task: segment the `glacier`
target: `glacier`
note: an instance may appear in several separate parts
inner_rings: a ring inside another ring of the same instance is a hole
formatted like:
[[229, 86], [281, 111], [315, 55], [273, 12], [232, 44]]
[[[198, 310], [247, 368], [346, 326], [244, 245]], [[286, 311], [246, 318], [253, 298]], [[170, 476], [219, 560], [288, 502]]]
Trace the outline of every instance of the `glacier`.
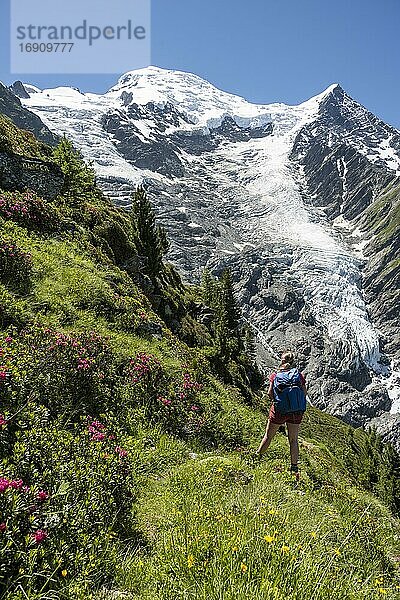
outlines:
[[[335, 83], [318, 95], [296, 106], [278, 103], [257, 105], [237, 96], [222, 91], [195, 75], [150, 67], [124, 74], [106, 94], [83, 93], [78, 90], [64, 87], [42, 90], [26, 85], [31, 95], [22, 103], [39, 116], [50, 129], [60, 135], [66, 134], [93, 165], [104, 189], [115, 200], [122, 199], [128, 206], [130, 193], [140, 182], [150, 182], [166, 200], [160, 211], [161, 218], [175, 210], [178, 219], [186, 219], [187, 245], [179, 239], [179, 220], [173, 240], [171, 259], [187, 251], [189, 257], [183, 265], [189, 278], [196, 277], [201, 269], [225, 257], [245, 256], [254, 249], [276, 248], [276, 255], [285, 260], [285, 248], [290, 248], [291, 258], [285, 275], [295, 289], [301, 289], [308, 309], [329, 338], [348, 344], [354, 353], [370, 370], [373, 379], [387, 386], [393, 412], [400, 412], [400, 391], [395, 363], [389, 366], [381, 360], [380, 333], [370, 319], [361, 284], [361, 271], [364, 259], [363, 248], [367, 242], [353, 224], [342, 215], [343, 205], [332, 227], [317, 197], [310, 198], [302, 172], [293, 168], [291, 154], [298, 134], [317, 119], [322, 105], [339, 86]], [[239, 128], [252, 130], [271, 124], [272, 134], [244, 140], [226, 140], [208, 152], [193, 153], [182, 147], [177, 154], [186, 174], [167, 175], [150, 168], [140, 168], [120, 152], [115, 135], [104, 129], [104, 118], [112, 114], [135, 130], [136, 138], [145, 145], [156, 139], [172, 139], [173, 134], [204, 136], [224, 125], [228, 116]], [[400, 175], [400, 154], [392, 144], [390, 136], [373, 144], [356, 131], [349, 143], [372, 162], [381, 161], [396, 175]], [[161, 134], [150, 110], [148, 118], [131, 118], [129, 111], [133, 106], [165, 108], [172, 106], [178, 111], [173, 121], [165, 123]], [[346, 194], [348, 166], [344, 158], [337, 162], [337, 169], [343, 184], [343, 199]], [[268, 330], [269, 324], [256, 315], [255, 320], [261, 334]], [[218, 229], [218, 236], [208, 244], [205, 233]], [[193, 194], [202, 199], [201, 203], [193, 202]], [[112, 191], [115, 180], [121, 192]], [[247, 317], [254, 319], [254, 313], [247, 312]], [[197, 267], [191, 270], [190, 261]]]

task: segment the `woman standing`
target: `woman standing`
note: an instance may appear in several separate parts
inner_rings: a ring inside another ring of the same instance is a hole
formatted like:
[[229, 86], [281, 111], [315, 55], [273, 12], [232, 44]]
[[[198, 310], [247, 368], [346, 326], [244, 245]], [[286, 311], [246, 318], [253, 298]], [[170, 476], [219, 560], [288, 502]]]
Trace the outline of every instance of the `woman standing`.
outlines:
[[300, 426], [306, 407], [306, 398], [307, 390], [304, 376], [295, 366], [294, 354], [290, 351], [285, 351], [281, 356], [281, 361], [278, 370], [269, 377], [269, 384], [268, 395], [272, 402], [265, 434], [256, 453], [259, 458], [268, 448], [279, 427], [286, 423], [290, 448], [291, 462], [291, 471], [299, 479], [298, 460], [299, 454], [298, 435]]

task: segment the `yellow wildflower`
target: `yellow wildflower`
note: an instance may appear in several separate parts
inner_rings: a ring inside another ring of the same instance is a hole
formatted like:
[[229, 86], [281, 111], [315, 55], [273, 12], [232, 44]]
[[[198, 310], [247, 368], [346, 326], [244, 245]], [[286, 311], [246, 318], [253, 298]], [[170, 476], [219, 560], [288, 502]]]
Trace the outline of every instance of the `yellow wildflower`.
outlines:
[[384, 588], [379, 588], [379, 590], [378, 590], [380, 594], [385, 595], [389, 594], [388, 593], [388, 591]]
[[271, 515], [277, 514], [277, 511], [274, 509], [270, 509], [269, 512], [270, 516]]
[[238, 547], [237, 546], [233, 546], [232, 548], [232, 552], [237, 552], [238, 551]]
[[340, 556], [341, 554], [340, 550], [337, 548], [336, 547], [333, 551], [336, 556]]
[[311, 537], [315, 539], [317, 534], [316, 533], [315, 531], [312, 531], [310, 534]]
[[64, 577], [66, 577], [68, 572], [65, 568], [63, 571], [62, 569], [61, 575]]
[[376, 578], [374, 584], [376, 585], [374, 586], [379, 586], [383, 584], [384, 579], [381, 577], [377, 577], [379, 578]]
[[248, 569], [247, 565], [243, 562], [242, 562], [240, 567], [243, 574], [244, 573], [248, 570]]
[[194, 563], [194, 558], [192, 554], [190, 554], [187, 559], [188, 569], [189, 567], [189, 569], [193, 567]]
[[288, 553], [290, 551], [290, 547], [286, 545], [283, 545], [281, 548], [281, 552], [284, 553]]
[[271, 543], [275, 541], [275, 538], [273, 536], [267, 535], [265, 536], [264, 537], [264, 538], [267, 543]]

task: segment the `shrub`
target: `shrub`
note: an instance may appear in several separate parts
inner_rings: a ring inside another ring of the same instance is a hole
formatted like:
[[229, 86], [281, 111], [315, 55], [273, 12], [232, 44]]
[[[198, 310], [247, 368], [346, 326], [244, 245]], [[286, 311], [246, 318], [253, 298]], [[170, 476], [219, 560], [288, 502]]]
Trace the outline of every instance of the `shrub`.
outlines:
[[6, 428], [14, 432], [0, 431], [0, 436], [13, 435], [15, 439], [14, 449], [7, 461], [7, 470], [15, 474], [0, 477], [0, 590], [12, 593], [20, 585], [27, 594], [39, 590], [57, 590], [75, 578], [100, 584], [112, 577], [119, 542], [134, 535], [134, 522], [131, 515], [131, 506], [133, 499], [133, 476], [128, 452], [120, 446], [118, 430], [89, 417], [67, 429], [59, 419], [49, 425], [47, 410], [32, 403], [18, 415], [18, 423], [9, 423]]
[[60, 218], [56, 211], [47, 204], [33, 192], [29, 191], [23, 192], [8, 192], [0, 191], [0, 217], [11, 220], [24, 227], [30, 230], [45, 232], [50, 232], [58, 229]]
[[48, 408], [53, 416], [62, 413], [68, 414], [70, 418], [84, 410], [98, 414], [113, 397], [113, 387], [115, 383], [114, 364], [111, 352], [105, 339], [93, 333], [70, 335], [37, 325], [25, 329], [20, 332], [11, 331], [11, 335], [7, 335], [2, 343], [3, 349], [3, 366], [7, 373], [8, 396], [21, 401], [32, 393]]
[[23, 252], [15, 243], [3, 240], [0, 237], [0, 281], [18, 291], [25, 291], [28, 289], [32, 272], [32, 262], [30, 254]]
[[27, 307], [26, 301], [16, 298], [14, 294], [9, 291], [0, 283], [0, 327], [5, 328], [11, 325], [22, 326], [26, 324], [30, 317], [29, 311]]

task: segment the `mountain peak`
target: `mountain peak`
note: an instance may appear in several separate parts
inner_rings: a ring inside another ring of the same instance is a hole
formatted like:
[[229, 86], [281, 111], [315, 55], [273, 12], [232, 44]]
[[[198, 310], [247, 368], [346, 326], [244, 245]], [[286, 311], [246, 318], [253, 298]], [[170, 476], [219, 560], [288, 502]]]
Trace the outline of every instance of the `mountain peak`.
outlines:
[[342, 99], [345, 93], [341, 85], [337, 83], [334, 83], [329, 86], [322, 92], [310, 99], [319, 103], [322, 103], [331, 98]]

